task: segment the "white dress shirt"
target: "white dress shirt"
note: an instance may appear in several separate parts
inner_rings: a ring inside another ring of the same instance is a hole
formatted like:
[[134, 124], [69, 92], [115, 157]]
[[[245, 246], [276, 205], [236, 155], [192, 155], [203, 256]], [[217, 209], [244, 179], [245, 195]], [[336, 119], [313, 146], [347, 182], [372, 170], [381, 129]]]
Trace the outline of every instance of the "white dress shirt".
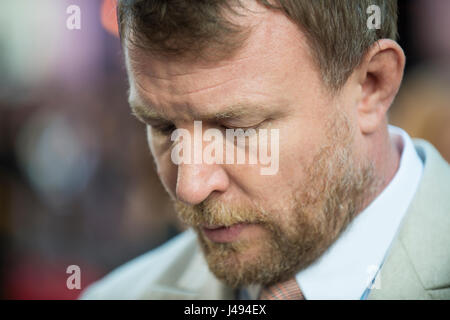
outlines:
[[[398, 169], [390, 183], [363, 211], [359, 213], [340, 236], [319, 259], [305, 269], [296, 274], [296, 279], [306, 300], [323, 299], [365, 299], [370, 291], [383, 286], [383, 279], [378, 278], [374, 281], [375, 277], [380, 269], [416, 191], [422, 175], [423, 163], [417, 154], [411, 138], [405, 131], [397, 127], [389, 126], [389, 133], [401, 155]], [[241, 294], [241, 298], [257, 299], [261, 286], [256, 285], [247, 287]]]

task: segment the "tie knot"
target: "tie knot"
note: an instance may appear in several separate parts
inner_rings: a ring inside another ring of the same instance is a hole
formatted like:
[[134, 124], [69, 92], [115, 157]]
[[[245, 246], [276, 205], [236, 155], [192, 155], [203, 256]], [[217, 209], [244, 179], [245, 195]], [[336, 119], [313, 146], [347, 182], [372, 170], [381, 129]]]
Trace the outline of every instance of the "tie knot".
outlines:
[[260, 293], [259, 300], [305, 300], [300, 288], [295, 279], [296, 278], [291, 278], [286, 281], [282, 282], [269, 286], [263, 288]]

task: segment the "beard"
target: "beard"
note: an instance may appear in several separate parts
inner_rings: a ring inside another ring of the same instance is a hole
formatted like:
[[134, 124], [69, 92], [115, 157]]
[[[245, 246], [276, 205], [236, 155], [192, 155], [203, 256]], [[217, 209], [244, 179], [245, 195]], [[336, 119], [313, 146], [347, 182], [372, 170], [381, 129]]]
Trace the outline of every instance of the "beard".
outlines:
[[[353, 134], [349, 121], [343, 112], [339, 112], [326, 123], [326, 142], [317, 152], [310, 163], [303, 167], [304, 177], [289, 197], [287, 202], [279, 204], [279, 210], [268, 210], [260, 204], [245, 205], [227, 204], [211, 197], [199, 204], [191, 206], [179, 201], [175, 201], [175, 207], [181, 220], [197, 232], [199, 241], [210, 270], [221, 281], [234, 288], [252, 284], [270, 285], [290, 278], [319, 258], [339, 236], [356, 215], [373, 196], [377, 185], [372, 161], [367, 159], [358, 161], [353, 153]], [[217, 243], [206, 238], [201, 230], [201, 226], [208, 225], [230, 226], [239, 223], [254, 224], [262, 228], [263, 232], [249, 239], [243, 239], [226, 243]]]

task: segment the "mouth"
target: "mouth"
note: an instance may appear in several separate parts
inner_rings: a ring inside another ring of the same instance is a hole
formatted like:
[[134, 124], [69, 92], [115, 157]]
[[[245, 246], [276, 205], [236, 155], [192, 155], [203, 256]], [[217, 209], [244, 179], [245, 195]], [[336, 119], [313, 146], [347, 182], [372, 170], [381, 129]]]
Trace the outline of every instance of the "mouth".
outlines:
[[201, 229], [205, 236], [211, 241], [220, 243], [224, 243], [231, 242], [237, 240], [240, 234], [249, 224], [243, 223], [238, 223], [230, 226], [219, 226], [215, 225], [211, 226], [203, 226]]

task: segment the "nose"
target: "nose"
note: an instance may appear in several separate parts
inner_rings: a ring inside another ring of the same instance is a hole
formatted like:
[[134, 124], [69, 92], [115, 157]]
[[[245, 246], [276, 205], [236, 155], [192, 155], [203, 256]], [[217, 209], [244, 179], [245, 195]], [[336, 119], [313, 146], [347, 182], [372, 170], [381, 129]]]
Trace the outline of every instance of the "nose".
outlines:
[[225, 192], [229, 185], [229, 178], [223, 167], [217, 164], [178, 164], [178, 171], [176, 189], [176, 195], [178, 199], [188, 204], [195, 205], [200, 203], [205, 200], [208, 196], [214, 192]]

